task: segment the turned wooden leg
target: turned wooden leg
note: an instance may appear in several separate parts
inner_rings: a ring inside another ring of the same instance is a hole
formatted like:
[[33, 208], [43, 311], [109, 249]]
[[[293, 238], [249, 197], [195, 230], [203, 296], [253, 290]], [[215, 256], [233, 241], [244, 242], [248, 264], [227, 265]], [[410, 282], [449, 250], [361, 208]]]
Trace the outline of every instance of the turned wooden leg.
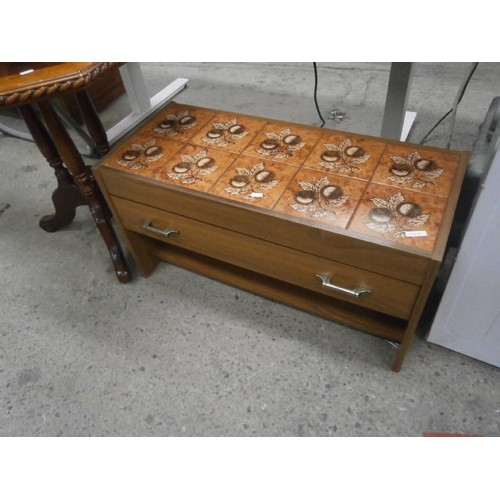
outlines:
[[53, 140], [66, 166], [72, 175], [74, 181], [80, 190], [87, 203], [102, 237], [107, 247], [114, 265], [116, 274], [119, 280], [124, 283], [130, 281], [130, 274], [127, 267], [126, 262], [115, 233], [112, 227], [108, 208], [91, 174], [90, 170], [85, 164], [69, 134], [48, 101], [41, 101], [38, 105]]
[[86, 90], [76, 93], [76, 99], [85, 124], [99, 154], [103, 157], [110, 149], [105, 129], [99, 117], [92, 100]]
[[65, 168], [55, 145], [45, 127], [38, 117], [31, 105], [22, 105], [19, 108], [24, 120], [40, 151], [54, 170], [57, 181], [57, 187], [52, 195], [52, 199], [56, 212], [52, 215], [47, 215], [42, 217], [39, 222], [40, 227], [47, 232], [54, 232], [61, 228], [70, 224], [73, 220], [76, 214], [76, 207], [86, 204], [80, 191], [74, 183], [70, 174]]

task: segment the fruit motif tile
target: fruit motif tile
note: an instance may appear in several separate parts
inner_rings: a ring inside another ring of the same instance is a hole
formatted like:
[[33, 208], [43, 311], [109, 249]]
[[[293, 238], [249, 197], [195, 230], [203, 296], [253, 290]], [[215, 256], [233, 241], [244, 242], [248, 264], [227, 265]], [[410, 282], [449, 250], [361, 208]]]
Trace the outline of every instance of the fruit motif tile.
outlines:
[[243, 151], [254, 138], [257, 133], [261, 130], [265, 122], [263, 120], [237, 116], [238, 115], [224, 114], [219, 113], [211, 118], [207, 124], [191, 139], [192, 143], [207, 147], [218, 148], [228, 151], [239, 153]]
[[106, 163], [110, 166], [122, 170], [129, 171], [136, 174], [148, 176], [156, 168], [161, 165], [182, 147], [182, 144], [174, 141], [151, 137], [151, 134], [144, 133], [135, 135], [130, 142], [127, 142], [108, 157]]
[[148, 121], [139, 131], [139, 133], [148, 133], [154, 137], [167, 138], [183, 142], [190, 140], [212, 117], [214, 113], [212, 111], [172, 102], [164, 108], [161, 112], [156, 114], [153, 119]]
[[256, 157], [265, 160], [270, 160], [298, 166], [302, 165], [321, 136], [321, 129], [313, 130], [289, 124], [271, 123], [267, 123], [250, 144], [243, 152], [243, 154]]
[[151, 172], [151, 178], [172, 184], [199, 191], [207, 192], [237, 157], [235, 154], [188, 144], [183, 147], [161, 166]]
[[386, 146], [385, 144], [375, 140], [359, 136], [353, 134], [349, 135], [345, 133], [330, 133], [323, 134], [303, 166], [326, 172], [367, 180], [370, 179]]
[[410, 190], [406, 190], [380, 185], [370, 184], [361, 201], [349, 225], [349, 229], [402, 244], [411, 246], [426, 250], [432, 251], [435, 245], [436, 239], [446, 205], [446, 199], [438, 196], [432, 196]]
[[301, 168], [275, 206], [273, 211], [342, 228], [346, 226], [362, 195], [367, 186], [367, 182], [357, 179], [353, 179], [333, 174], [328, 174], [305, 168]]
[[421, 148], [417, 145], [413, 146], [403, 145], [389, 145], [386, 149], [374, 174], [372, 181], [373, 182], [434, 195], [443, 196], [448, 195], [459, 160], [458, 155], [452, 153], [435, 151]]
[[226, 171], [209, 192], [222, 198], [228, 198], [250, 204], [267, 208], [272, 208], [297, 171], [297, 167], [269, 161], [263, 161], [252, 157], [240, 156]]

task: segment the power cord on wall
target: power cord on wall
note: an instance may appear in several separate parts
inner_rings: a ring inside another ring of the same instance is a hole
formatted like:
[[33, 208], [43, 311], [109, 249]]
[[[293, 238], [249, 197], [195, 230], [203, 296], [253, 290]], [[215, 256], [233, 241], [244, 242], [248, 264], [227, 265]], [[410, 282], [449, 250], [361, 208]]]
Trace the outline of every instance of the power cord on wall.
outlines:
[[441, 117], [438, 121], [427, 133], [421, 141], [420, 144], [424, 144], [432, 132], [452, 113], [452, 119], [448, 141], [447, 147], [450, 148], [454, 127], [456, 114], [458, 106], [462, 99], [465, 93], [467, 87], [479, 63], [475, 62], [471, 66], [468, 74], [464, 80], [455, 99], [453, 106], [446, 114]]
[[315, 80], [314, 85], [314, 100], [316, 108], [317, 111], [322, 123], [320, 128], [323, 128], [325, 124], [325, 121], [322, 116], [318, 103], [317, 98], [318, 78], [317, 67], [317, 63], [313, 61], [314, 73]]

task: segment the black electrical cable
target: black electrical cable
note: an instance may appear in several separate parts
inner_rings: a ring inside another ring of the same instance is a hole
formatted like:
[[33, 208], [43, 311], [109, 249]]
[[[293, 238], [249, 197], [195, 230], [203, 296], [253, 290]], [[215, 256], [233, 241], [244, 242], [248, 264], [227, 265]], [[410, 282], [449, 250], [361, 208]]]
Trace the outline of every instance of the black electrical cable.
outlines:
[[429, 136], [444, 120], [447, 117], [452, 113], [453, 109], [452, 107], [446, 114], [442, 116], [439, 120], [429, 131], [424, 137], [420, 143], [420, 144], [424, 144]]
[[472, 68], [467, 78], [464, 83], [460, 94], [459, 95], [455, 105], [444, 115], [440, 118], [436, 124], [430, 129], [421, 141], [420, 144], [424, 144], [426, 140], [433, 131], [452, 113], [461, 101], [465, 93], [465, 91], [479, 63], [475, 63]]
[[322, 116], [319, 107], [317, 99], [318, 78], [317, 67], [316, 62], [313, 62], [315, 80], [314, 89], [314, 100], [317, 112], [322, 122], [321, 129], [325, 125], [325, 121]]

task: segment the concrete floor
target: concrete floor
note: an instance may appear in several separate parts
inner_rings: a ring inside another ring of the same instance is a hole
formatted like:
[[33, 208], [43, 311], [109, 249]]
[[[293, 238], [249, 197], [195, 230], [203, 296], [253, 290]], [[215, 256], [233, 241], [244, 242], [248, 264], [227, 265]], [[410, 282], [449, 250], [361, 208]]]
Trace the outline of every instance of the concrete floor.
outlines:
[[[117, 282], [108, 254], [86, 207], [81, 207], [72, 226], [52, 235], [38, 229], [39, 216], [52, 212], [50, 197], [55, 185], [53, 174], [34, 144], [0, 134], [2, 181], [0, 185], [0, 273], [3, 289], [0, 313], [0, 436], [419, 436], [428, 431], [500, 436], [500, 369], [426, 342], [422, 327], [399, 375], [389, 369], [394, 350], [386, 341], [295, 310], [162, 263], [149, 279], [136, 278], [126, 286]], [[188, 87], [176, 101], [316, 125], [320, 123], [312, 100], [313, 70], [311, 63], [265, 64], [143, 63], [143, 72], [152, 94], [180, 75], [191, 79]], [[379, 135], [389, 71], [388, 63], [319, 63], [319, 101], [325, 119], [334, 108], [347, 113], [341, 123], [328, 121], [326, 127]], [[451, 106], [469, 63], [418, 63], [415, 68], [408, 108], [419, 112], [409, 140], [416, 143]], [[492, 99], [499, 94], [500, 63], [480, 63], [457, 113], [453, 149], [470, 149]], [[127, 101], [123, 96], [101, 115], [107, 128], [127, 113]], [[446, 145], [449, 122], [445, 122], [427, 143], [436, 146]]]

